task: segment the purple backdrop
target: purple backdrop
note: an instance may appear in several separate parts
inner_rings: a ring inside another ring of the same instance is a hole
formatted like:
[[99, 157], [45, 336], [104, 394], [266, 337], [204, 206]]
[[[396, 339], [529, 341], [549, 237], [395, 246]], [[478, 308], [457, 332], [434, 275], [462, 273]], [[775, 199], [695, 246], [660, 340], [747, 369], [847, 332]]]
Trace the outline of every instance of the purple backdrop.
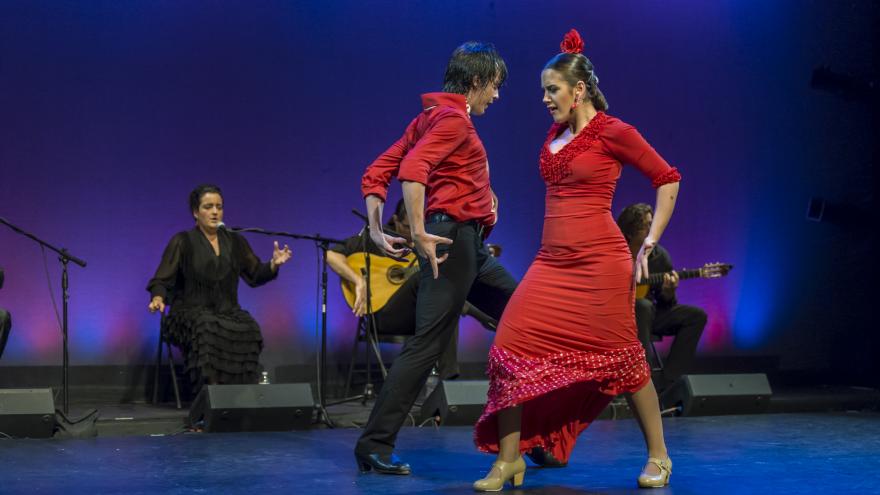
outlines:
[[[804, 284], [803, 264], [818, 261], [803, 246], [820, 246], [822, 257], [849, 243], [847, 230], [803, 220], [809, 196], [871, 201], [871, 168], [857, 148], [872, 117], [862, 103], [809, 89], [812, 67], [827, 62], [855, 74], [865, 68], [863, 35], [870, 32], [865, 6], [814, 2], [528, 2], [348, 2], [4, 2], [0, 9], [0, 171], [0, 215], [88, 260], [88, 269], [71, 268], [71, 347], [73, 364], [130, 364], [152, 360], [158, 317], [148, 314], [145, 287], [171, 234], [191, 226], [185, 199], [195, 183], [215, 182], [225, 190], [226, 223], [344, 238], [360, 227], [350, 208], [362, 208], [358, 180], [365, 165], [396, 138], [419, 108], [419, 93], [438, 89], [449, 52], [463, 40], [492, 40], [508, 61], [511, 75], [498, 103], [475, 122], [489, 153], [494, 187], [501, 199], [501, 222], [491, 240], [504, 246], [503, 263], [519, 278], [538, 248], [543, 210], [543, 185], [537, 172], [537, 153], [550, 122], [540, 98], [539, 71], [570, 27], [580, 29], [614, 114], [635, 125], [684, 176], [678, 209], [662, 241], [679, 267], [695, 267], [707, 261], [727, 261], [737, 266], [727, 279], [683, 283], [679, 300], [706, 308], [710, 317], [700, 352], [781, 354], [788, 366], [831, 366], [827, 344], [835, 338], [820, 328], [830, 321], [855, 318], [847, 305], [867, 300], [859, 293], [839, 294], [836, 306], [808, 305], [793, 318], [789, 307], [802, 297], [820, 302], [823, 293]], [[0, 292], [0, 305], [13, 312], [15, 325], [3, 364], [55, 364], [60, 362], [60, 332], [54, 316], [40, 250], [33, 243], [0, 226], [0, 264], [6, 268], [7, 284]], [[242, 304], [261, 322], [266, 338], [265, 362], [271, 365], [312, 362], [314, 346], [316, 251], [311, 243], [295, 242], [293, 258], [276, 283], [254, 290], [242, 286]], [[347, 350], [355, 325], [339, 294], [335, 275], [330, 290], [330, 342], [335, 354]], [[630, 169], [623, 172], [613, 213], [631, 202], [655, 200], [648, 181]], [[468, 321], [463, 328], [460, 356], [463, 361], [482, 361], [492, 336]], [[269, 256], [272, 239], [250, 237], [258, 255]], [[48, 254], [49, 276], [57, 299], [59, 264]]]

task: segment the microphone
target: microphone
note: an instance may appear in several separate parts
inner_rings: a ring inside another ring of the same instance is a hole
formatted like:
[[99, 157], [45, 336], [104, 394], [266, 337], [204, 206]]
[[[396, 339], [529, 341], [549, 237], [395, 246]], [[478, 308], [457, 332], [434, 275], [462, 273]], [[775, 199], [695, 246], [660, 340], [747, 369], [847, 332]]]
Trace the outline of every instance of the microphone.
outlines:
[[[222, 230], [228, 232], [236, 233], [245, 232], [252, 232], [266, 234], [274, 235], [276, 234], [261, 228], [238, 227], [234, 226], [230, 227], [223, 222], [218, 222], [217, 226], [218, 230]], [[281, 235], [285, 235], [282, 232]]]
[[226, 232], [233, 233], [244, 231], [252, 231], [261, 232], [263, 229], [250, 229], [238, 227], [228, 227], [225, 223], [221, 221], [222, 222], [218, 222], [217, 228]]

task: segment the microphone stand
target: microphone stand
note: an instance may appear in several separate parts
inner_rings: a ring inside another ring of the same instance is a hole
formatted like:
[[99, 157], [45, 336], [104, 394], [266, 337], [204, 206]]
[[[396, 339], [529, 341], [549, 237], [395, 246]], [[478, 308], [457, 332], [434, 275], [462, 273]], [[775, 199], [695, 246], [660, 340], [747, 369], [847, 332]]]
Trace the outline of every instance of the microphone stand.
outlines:
[[87, 262], [71, 254], [64, 248], [58, 248], [30, 233], [25, 231], [4, 219], [0, 216], [0, 222], [16, 232], [35, 241], [40, 245], [57, 253], [62, 266], [62, 278], [61, 282], [62, 292], [62, 306], [63, 310], [62, 327], [63, 350], [62, 379], [63, 411], [65, 415], [69, 414], [69, 361], [68, 338], [68, 318], [69, 294], [68, 263], [72, 261], [81, 267], [86, 268]]
[[316, 422], [323, 423], [330, 428], [335, 427], [326, 409], [326, 400], [324, 392], [326, 385], [327, 324], [327, 283], [328, 279], [327, 272], [327, 253], [330, 244], [340, 244], [344, 241], [316, 235], [303, 235], [277, 231], [273, 231], [257, 228], [243, 228], [234, 227], [226, 229], [235, 232], [253, 233], [270, 236], [314, 241], [322, 253], [321, 260], [320, 288], [321, 292], [321, 310], [320, 330], [321, 334], [319, 348], [317, 355], [317, 395], [318, 403], [316, 407], [317, 411]]
[[[365, 267], [361, 270], [366, 286], [366, 313], [361, 319], [361, 324], [364, 324], [366, 344], [368, 348], [365, 353], [366, 362], [365, 366], [366, 376], [363, 393], [334, 401], [329, 405], [336, 405], [360, 400], [365, 405], [368, 400], [374, 398], [374, 386], [372, 382], [370, 360], [370, 351], [375, 354], [379, 368], [383, 378], [387, 377], [387, 369], [382, 361], [380, 349], [378, 343], [378, 331], [372, 305], [371, 274], [371, 255], [368, 248], [369, 236], [369, 222], [366, 216], [355, 210], [351, 210], [354, 214], [366, 222], [360, 234], [361, 250], [364, 255]], [[390, 232], [390, 228], [383, 231]]]

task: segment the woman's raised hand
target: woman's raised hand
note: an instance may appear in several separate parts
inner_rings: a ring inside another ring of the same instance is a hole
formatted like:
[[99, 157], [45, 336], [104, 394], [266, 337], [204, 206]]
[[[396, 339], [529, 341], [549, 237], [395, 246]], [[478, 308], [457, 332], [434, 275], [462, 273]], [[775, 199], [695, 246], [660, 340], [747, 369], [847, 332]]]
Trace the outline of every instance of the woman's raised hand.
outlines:
[[287, 244], [284, 245], [283, 249], [279, 247], [279, 243], [275, 240], [273, 253], [271, 261], [272, 268], [274, 269], [282, 265], [288, 261], [292, 256], [292, 252]]

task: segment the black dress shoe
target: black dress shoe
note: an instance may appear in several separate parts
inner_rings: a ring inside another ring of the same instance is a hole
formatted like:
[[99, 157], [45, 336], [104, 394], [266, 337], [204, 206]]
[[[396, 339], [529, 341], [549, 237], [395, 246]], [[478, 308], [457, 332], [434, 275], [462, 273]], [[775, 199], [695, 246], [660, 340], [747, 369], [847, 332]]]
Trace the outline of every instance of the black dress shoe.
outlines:
[[538, 466], [550, 468], [562, 468], [567, 466], [567, 462], [563, 462], [557, 459], [549, 452], [540, 447], [535, 447], [525, 454], [527, 457]]
[[395, 454], [379, 454], [375, 453], [369, 454], [363, 454], [355, 452], [355, 455], [359, 470], [363, 473], [368, 472], [372, 470], [380, 474], [407, 475], [411, 474], [411, 469], [409, 464], [401, 461]]

